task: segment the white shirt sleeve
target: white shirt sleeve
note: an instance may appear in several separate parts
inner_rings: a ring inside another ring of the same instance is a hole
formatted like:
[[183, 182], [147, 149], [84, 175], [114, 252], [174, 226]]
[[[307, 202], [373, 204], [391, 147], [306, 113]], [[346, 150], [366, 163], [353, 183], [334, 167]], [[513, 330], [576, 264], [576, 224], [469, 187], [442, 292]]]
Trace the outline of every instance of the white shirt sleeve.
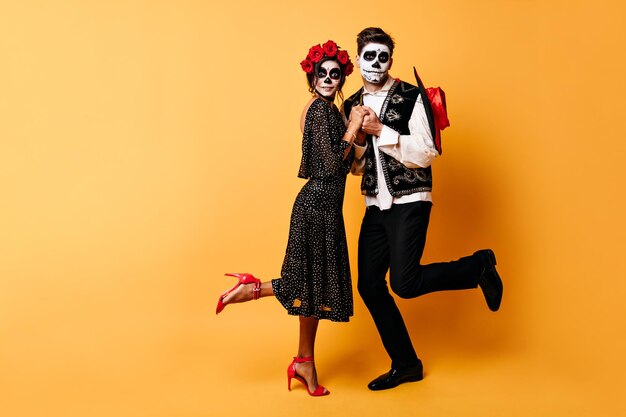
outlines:
[[421, 94], [417, 99], [408, 124], [410, 135], [401, 135], [397, 132], [384, 124], [378, 142], [378, 148], [382, 151], [396, 159], [409, 168], [428, 167], [438, 155], [435, 148], [428, 121], [422, 102]]

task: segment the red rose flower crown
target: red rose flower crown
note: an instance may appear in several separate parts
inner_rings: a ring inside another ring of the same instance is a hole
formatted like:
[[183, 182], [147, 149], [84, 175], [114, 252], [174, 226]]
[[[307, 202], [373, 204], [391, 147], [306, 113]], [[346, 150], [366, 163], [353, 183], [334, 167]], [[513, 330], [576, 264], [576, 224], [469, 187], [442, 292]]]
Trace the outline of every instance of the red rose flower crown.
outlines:
[[334, 58], [338, 61], [346, 77], [353, 72], [354, 67], [346, 50], [341, 50], [334, 41], [329, 40], [322, 45], [315, 45], [310, 48], [306, 58], [300, 63], [303, 70], [308, 74], [313, 73], [315, 64], [321, 61], [324, 57]]

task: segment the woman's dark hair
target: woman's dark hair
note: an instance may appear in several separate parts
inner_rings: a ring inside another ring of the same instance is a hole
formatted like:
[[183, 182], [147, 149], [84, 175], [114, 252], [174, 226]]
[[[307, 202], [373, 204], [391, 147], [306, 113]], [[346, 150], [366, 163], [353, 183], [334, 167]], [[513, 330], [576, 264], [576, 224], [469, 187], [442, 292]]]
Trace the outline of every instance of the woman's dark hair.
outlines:
[[343, 103], [344, 98], [343, 97], [342, 88], [344, 84], [346, 79], [345, 70], [345, 66], [340, 63], [335, 57], [325, 57], [315, 64], [314, 69], [312, 73], [307, 73], [306, 75], [309, 87], [309, 92], [315, 95], [315, 86], [317, 79], [317, 75], [321, 66], [324, 62], [331, 61], [337, 62], [340, 68], [341, 73], [341, 77], [339, 81], [337, 93], [340, 99], [340, 103]]
[[370, 27], [362, 30], [357, 36], [357, 54], [360, 55], [362, 50], [367, 44], [372, 43], [378, 43], [386, 45], [390, 51], [390, 55], [392, 57], [395, 43], [392, 37], [385, 32], [381, 28], [375, 27]]

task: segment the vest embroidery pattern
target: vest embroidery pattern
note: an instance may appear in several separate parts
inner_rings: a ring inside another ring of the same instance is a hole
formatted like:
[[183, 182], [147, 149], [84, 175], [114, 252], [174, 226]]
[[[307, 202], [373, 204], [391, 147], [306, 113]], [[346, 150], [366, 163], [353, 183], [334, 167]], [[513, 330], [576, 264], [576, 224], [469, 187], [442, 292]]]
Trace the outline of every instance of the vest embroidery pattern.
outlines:
[[[390, 193], [394, 197], [432, 190], [432, 172], [431, 167], [423, 168], [409, 168], [380, 150], [379, 155], [386, 184]], [[403, 135], [410, 134], [408, 123], [419, 95], [419, 89], [413, 85], [400, 81], [395, 81], [389, 91], [381, 109], [380, 120], [386, 125]], [[368, 145], [365, 155], [366, 161], [361, 185], [362, 193], [373, 196], [378, 194], [377, 182], [377, 173], [373, 140], [369, 134], [366, 138]], [[348, 115], [354, 103], [361, 103], [363, 89], [361, 89], [347, 100], [344, 105], [345, 111]]]

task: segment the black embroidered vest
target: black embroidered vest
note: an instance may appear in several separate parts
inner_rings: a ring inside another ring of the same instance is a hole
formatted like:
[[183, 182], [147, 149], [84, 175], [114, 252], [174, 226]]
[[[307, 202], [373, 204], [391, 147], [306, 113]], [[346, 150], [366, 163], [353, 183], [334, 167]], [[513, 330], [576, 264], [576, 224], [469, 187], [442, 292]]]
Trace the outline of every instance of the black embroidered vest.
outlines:
[[[409, 168], [380, 150], [379, 154], [386, 183], [390, 193], [394, 197], [432, 190], [432, 172], [431, 167], [423, 168]], [[419, 88], [403, 81], [396, 80], [391, 87], [381, 109], [379, 118], [382, 123], [403, 135], [410, 134], [408, 123], [420, 92]], [[373, 140], [370, 134], [366, 138], [368, 145], [365, 155], [365, 166], [361, 186], [362, 194], [373, 196], [378, 194], [377, 172]], [[347, 118], [353, 105], [362, 103], [362, 97], [363, 87], [356, 93], [344, 101], [344, 112]], [[428, 119], [432, 130], [434, 124], [431, 115]], [[422, 100], [428, 101], [424, 93]]]

